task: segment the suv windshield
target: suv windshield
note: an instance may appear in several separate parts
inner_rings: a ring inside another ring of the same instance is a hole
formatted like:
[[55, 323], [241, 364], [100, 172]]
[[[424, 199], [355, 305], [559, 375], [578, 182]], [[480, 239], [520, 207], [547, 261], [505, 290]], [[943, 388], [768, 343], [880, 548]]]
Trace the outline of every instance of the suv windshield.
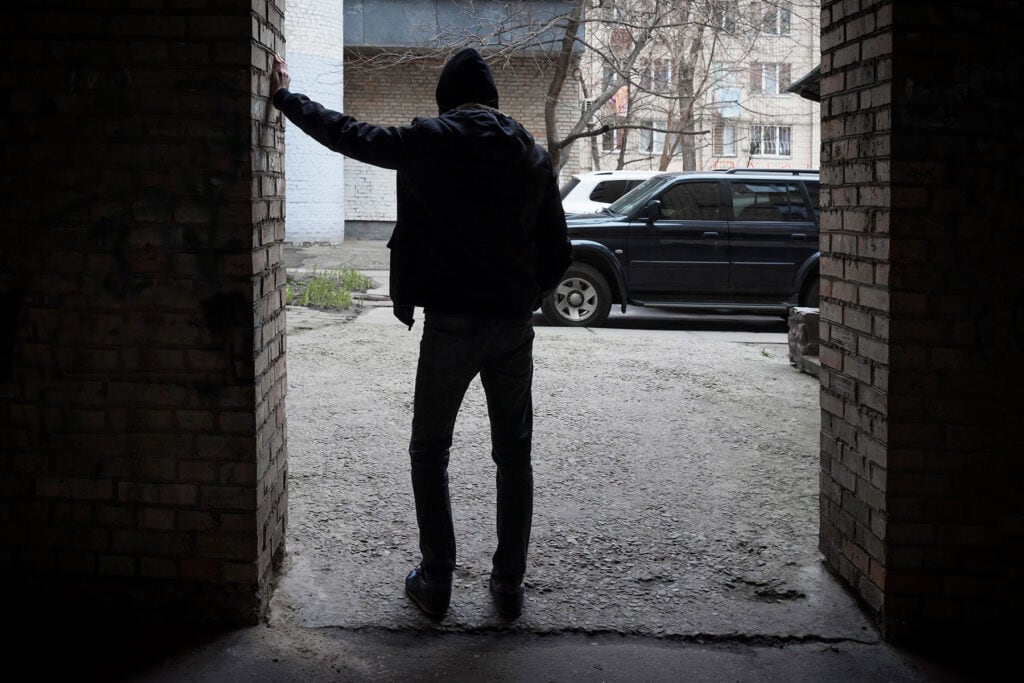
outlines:
[[639, 207], [644, 206], [647, 202], [656, 192], [664, 176], [655, 176], [648, 179], [624, 195], [605, 209], [609, 213], [617, 215], [630, 215]]

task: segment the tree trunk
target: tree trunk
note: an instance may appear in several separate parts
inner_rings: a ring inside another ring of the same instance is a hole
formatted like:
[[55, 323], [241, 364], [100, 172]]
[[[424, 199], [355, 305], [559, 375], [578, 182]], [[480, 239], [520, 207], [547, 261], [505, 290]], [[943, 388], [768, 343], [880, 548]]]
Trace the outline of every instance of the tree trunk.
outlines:
[[622, 138], [619, 152], [616, 163], [616, 170], [622, 170], [624, 166], [626, 145], [628, 141], [628, 129], [622, 129]]
[[555, 71], [550, 82], [545, 102], [545, 130], [549, 152], [556, 172], [560, 171], [566, 161], [563, 157], [557, 130], [557, 106], [561, 92], [573, 62], [573, 50], [575, 39], [580, 27], [586, 0], [576, 0], [567, 19], [561, 46], [555, 61]]
[[683, 170], [696, 170], [696, 142], [693, 133], [694, 129], [695, 73], [695, 66], [703, 48], [704, 27], [699, 27], [695, 34], [685, 57], [680, 55], [676, 70], [676, 87], [675, 100], [678, 104], [679, 110], [678, 119], [675, 126], [669, 126], [682, 132], [675, 135], [673, 143], [665, 146], [659, 165], [660, 170], [666, 170], [671, 160], [679, 150]]

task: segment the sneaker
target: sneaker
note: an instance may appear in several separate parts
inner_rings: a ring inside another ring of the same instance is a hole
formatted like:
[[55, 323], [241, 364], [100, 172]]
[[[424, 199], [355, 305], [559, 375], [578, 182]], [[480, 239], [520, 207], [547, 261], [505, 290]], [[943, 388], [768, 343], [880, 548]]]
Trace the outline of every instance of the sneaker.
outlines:
[[417, 565], [408, 575], [405, 580], [406, 593], [412, 601], [423, 613], [432, 618], [438, 619], [444, 616], [449, 608], [451, 593], [451, 581], [428, 581], [424, 575], [421, 566]]
[[512, 619], [521, 615], [524, 602], [525, 589], [523, 581], [508, 583], [491, 576], [489, 583], [489, 590], [498, 611], [503, 617]]

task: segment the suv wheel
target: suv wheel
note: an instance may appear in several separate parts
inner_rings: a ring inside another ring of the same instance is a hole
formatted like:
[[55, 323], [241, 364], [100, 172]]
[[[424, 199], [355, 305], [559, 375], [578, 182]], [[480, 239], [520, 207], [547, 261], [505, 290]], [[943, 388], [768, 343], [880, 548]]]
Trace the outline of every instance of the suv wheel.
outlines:
[[594, 268], [585, 264], [573, 264], [566, 272], [561, 281], [550, 295], [545, 298], [542, 304], [542, 311], [547, 321], [552, 324], [570, 326], [600, 326], [608, 317], [611, 306], [611, 291], [605, 278]]
[[802, 293], [800, 300], [800, 306], [810, 308], [819, 308], [820, 278], [816, 276], [809, 280]]

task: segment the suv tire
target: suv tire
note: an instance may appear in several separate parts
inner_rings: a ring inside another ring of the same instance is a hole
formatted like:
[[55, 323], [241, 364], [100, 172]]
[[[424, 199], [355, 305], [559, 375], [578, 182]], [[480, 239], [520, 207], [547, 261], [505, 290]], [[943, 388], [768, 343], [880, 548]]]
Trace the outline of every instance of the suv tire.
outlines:
[[605, 278], [593, 267], [580, 263], [574, 263], [569, 267], [554, 291], [542, 301], [542, 311], [546, 320], [551, 324], [566, 326], [598, 326], [604, 323], [608, 317], [611, 306], [611, 290]]
[[819, 308], [820, 284], [820, 278], [816, 276], [809, 280], [805, 286], [800, 298], [800, 306], [808, 308]]

